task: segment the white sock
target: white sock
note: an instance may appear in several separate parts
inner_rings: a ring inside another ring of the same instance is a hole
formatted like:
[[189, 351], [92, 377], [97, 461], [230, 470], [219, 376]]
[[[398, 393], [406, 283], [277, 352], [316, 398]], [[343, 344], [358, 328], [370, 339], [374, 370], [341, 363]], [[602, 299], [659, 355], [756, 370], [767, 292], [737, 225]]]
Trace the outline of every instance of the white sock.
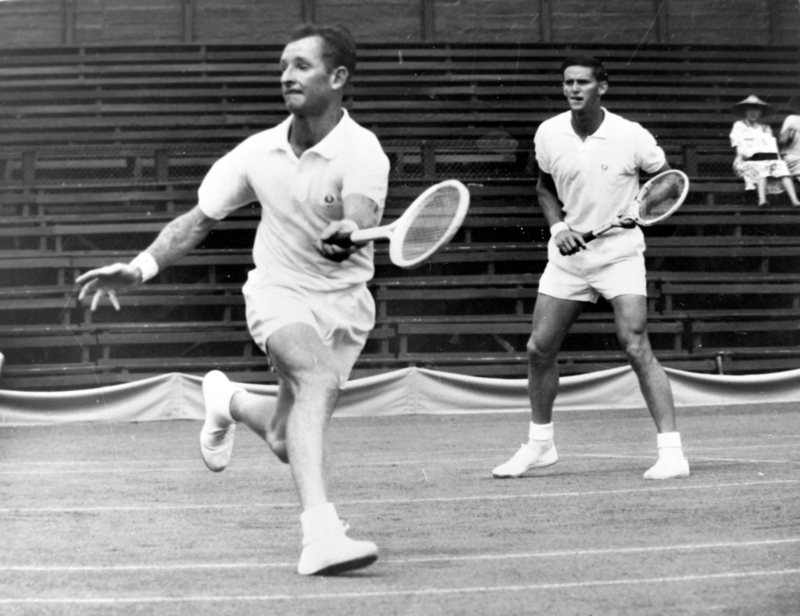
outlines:
[[547, 424], [536, 424], [531, 421], [529, 428], [529, 440], [534, 441], [543, 441], [548, 442], [553, 440], [554, 436], [554, 430], [553, 423], [551, 422]]
[[680, 434], [679, 432], [666, 432], [657, 434], [657, 444], [659, 456], [683, 456], [683, 452]]
[[305, 510], [300, 517], [303, 534], [303, 546], [320, 537], [341, 533], [343, 532], [344, 526], [339, 518], [333, 503], [325, 503]]

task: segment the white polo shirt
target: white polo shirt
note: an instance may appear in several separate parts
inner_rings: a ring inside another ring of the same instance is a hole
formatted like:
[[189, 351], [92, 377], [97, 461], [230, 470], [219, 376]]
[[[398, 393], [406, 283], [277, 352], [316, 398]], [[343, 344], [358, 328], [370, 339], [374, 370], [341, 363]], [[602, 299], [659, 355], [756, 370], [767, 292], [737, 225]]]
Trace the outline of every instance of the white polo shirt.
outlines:
[[361, 194], [371, 199], [383, 210], [388, 186], [389, 161], [374, 134], [358, 125], [344, 109], [344, 114], [337, 126], [318, 144], [297, 158], [287, 140], [292, 116], [277, 126], [248, 138], [212, 166], [199, 188], [199, 207], [209, 217], [220, 220], [238, 208], [255, 201], [261, 204], [262, 212], [253, 249], [256, 270], [250, 275], [250, 282], [257, 284], [281, 284], [322, 291], [344, 289], [352, 285], [368, 281], [374, 274], [372, 244], [365, 246], [340, 264], [321, 256], [313, 246], [314, 241], [330, 222], [343, 219], [343, 199], [350, 194]]
[[661, 168], [666, 162], [665, 154], [651, 134], [639, 124], [625, 119], [603, 108], [605, 117], [599, 129], [583, 142], [572, 128], [570, 110], [545, 121], [539, 126], [534, 139], [537, 162], [541, 170], [553, 177], [559, 198], [563, 204], [566, 222], [572, 230], [583, 233], [599, 227], [610, 220], [633, 201], [639, 189], [639, 169], [651, 174]]

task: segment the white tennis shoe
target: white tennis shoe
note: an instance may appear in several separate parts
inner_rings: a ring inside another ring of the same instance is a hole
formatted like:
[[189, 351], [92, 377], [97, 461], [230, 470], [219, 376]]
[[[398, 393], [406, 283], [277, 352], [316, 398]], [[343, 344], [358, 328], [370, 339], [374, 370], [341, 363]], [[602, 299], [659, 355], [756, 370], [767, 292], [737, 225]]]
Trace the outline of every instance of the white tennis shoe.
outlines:
[[655, 465], [645, 472], [643, 477], [647, 480], [661, 480], [690, 477], [690, 471], [689, 463], [681, 451], [677, 454], [665, 455], [660, 455]]
[[346, 535], [347, 525], [342, 525], [341, 532], [320, 536], [304, 543], [297, 570], [300, 575], [308, 576], [313, 575], [336, 575], [340, 573], [365, 567], [376, 561], [378, 557], [378, 548], [373, 542], [353, 540]]
[[222, 372], [216, 370], [210, 372], [204, 377], [202, 387], [205, 409], [205, 420], [200, 435], [201, 454], [205, 464], [211, 471], [220, 472], [226, 468], [231, 458], [236, 425], [230, 413], [230, 402], [235, 392], [246, 390], [233, 384]]
[[516, 453], [509, 461], [494, 468], [492, 473], [495, 478], [518, 478], [530, 469], [547, 467], [555, 464], [558, 460], [557, 452], [553, 441], [535, 441], [531, 440], [527, 443], [522, 445]]

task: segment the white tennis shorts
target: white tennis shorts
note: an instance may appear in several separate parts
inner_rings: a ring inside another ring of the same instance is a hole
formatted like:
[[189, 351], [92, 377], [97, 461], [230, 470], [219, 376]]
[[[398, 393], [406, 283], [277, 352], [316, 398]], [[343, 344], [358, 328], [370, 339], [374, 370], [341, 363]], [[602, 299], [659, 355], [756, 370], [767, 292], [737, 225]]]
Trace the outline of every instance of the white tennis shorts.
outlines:
[[375, 323], [375, 303], [365, 284], [357, 285], [346, 290], [320, 292], [277, 284], [257, 284], [251, 275], [243, 289], [246, 305], [246, 316], [251, 336], [261, 349], [268, 354], [267, 343], [271, 335], [288, 324], [304, 323], [315, 329], [323, 343], [331, 349], [339, 374], [341, 387], [346, 383]]
[[552, 239], [548, 247], [548, 263], [539, 283], [538, 292], [560, 299], [595, 303], [601, 295], [609, 300], [622, 295], [638, 295], [647, 296], [647, 288], [643, 236], [635, 230], [627, 230], [598, 238], [588, 244], [586, 249], [569, 256], [561, 255]]

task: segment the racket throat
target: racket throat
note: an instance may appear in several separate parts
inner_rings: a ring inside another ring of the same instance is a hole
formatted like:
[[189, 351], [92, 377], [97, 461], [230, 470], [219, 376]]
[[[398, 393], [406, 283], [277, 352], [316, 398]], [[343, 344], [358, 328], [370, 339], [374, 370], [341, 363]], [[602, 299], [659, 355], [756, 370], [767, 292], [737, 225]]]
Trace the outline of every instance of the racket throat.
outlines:
[[353, 232], [350, 236], [350, 242], [353, 244], [365, 244], [371, 241], [379, 239], [387, 239], [391, 238], [391, 231], [384, 227], [371, 227], [373, 228], [360, 229]]

